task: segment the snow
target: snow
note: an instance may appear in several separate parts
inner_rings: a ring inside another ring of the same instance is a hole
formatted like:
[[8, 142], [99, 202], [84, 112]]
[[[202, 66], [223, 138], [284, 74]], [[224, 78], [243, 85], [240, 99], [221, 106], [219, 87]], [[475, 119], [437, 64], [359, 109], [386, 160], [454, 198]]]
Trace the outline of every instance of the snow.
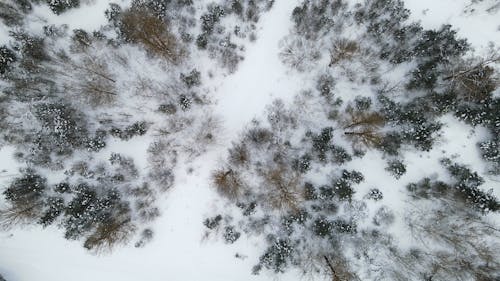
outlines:
[[280, 40], [289, 33], [291, 12], [300, 1], [294, 0], [292, 1], [277, 1], [269, 14], [265, 15], [259, 23], [258, 38], [255, 44], [250, 44], [246, 53], [244, 61], [240, 64], [237, 73], [224, 80], [222, 85], [217, 90], [217, 97], [219, 101], [216, 109], [226, 121], [225, 126], [229, 132], [237, 132], [254, 117], [258, 117], [274, 99], [280, 98], [289, 102], [303, 85], [303, 81], [294, 73], [290, 72], [285, 65], [281, 63], [278, 54], [280, 50], [279, 45]]
[[[143, 248], [121, 247], [111, 254], [96, 256], [89, 254], [79, 242], [65, 240], [60, 230], [52, 226], [44, 230], [38, 227], [9, 230], [0, 234], [0, 273], [9, 281], [21, 281], [146, 280], [151, 281], [182, 280], [232, 281], [237, 280], [275, 280], [277, 276], [263, 272], [257, 276], [251, 275], [251, 269], [258, 261], [258, 256], [264, 246], [254, 237], [240, 239], [234, 244], [228, 245], [212, 237], [205, 239], [202, 221], [217, 206], [223, 206], [228, 203], [217, 196], [208, 184], [211, 171], [226, 153], [226, 148], [237, 139], [240, 132], [253, 118], [260, 118], [266, 108], [276, 97], [291, 102], [299, 90], [309, 87], [303, 83], [308, 74], [298, 74], [282, 64], [278, 56], [280, 40], [287, 35], [291, 26], [290, 15], [298, 0], [281, 0], [275, 2], [274, 7], [263, 16], [257, 27], [257, 42], [247, 44], [245, 58], [234, 74], [205, 81], [207, 91], [214, 95], [217, 102], [213, 111], [223, 119], [224, 135], [219, 145], [190, 164], [184, 164], [176, 169], [176, 185], [160, 199], [162, 216], [152, 224], [155, 233], [152, 241]], [[418, 181], [424, 175], [444, 174], [443, 168], [438, 161], [441, 157], [451, 156], [479, 171], [486, 171], [485, 164], [480, 158], [475, 145], [486, 133], [479, 129], [475, 130], [446, 115], [442, 121], [446, 124], [442, 131], [441, 142], [428, 154], [411, 151], [406, 152], [404, 158], [409, 171], [397, 181], [384, 170], [386, 164], [379, 152], [369, 152], [366, 157], [349, 163], [349, 167], [361, 171], [365, 177], [365, 182], [360, 185], [356, 196], [363, 197], [370, 188], [377, 187], [384, 193], [384, 199], [368, 206], [371, 213], [380, 206], [385, 205], [396, 211], [398, 219], [402, 217], [402, 210], [406, 199], [403, 191], [407, 183]], [[479, 50], [486, 47], [489, 41], [495, 39], [500, 43], [499, 16], [479, 9], [471, 13], [464, 13], [468, 1], [448, 0], [406, 0], [407, 7], [412, 11], [412, 19], [421, 20], [424, 28], [437, 28], [444, 23], [450, 23]], [[39, 19], [30, 27], [39, 31], [43, 25], [69, 23], [69, 28], [98, 29], [105, 21], [103, 12], [112, 0], [97, 0], [57, 17], [52, 16], [47, 6], [37, 6], [33, 15]], [[106, 158], [112, 151], [134, 156], [140, 169], [148, 165], [144, 156], [149, 142], [147, 138], [139, 137], [128, 142], [118, 141], [109, 144], [102, 154]], [[17, 172], [19, 164], [12, 159], [13, 147], [2, 147], [0, 151], [0, 186], [4, 186]], [[388, 230], [399, 237], [410, 237], [398, 222]], [[292, 270], [279, 277], [283, 280], [301, 280], [301, 275]], [[498, 187], [492, 191], [500, 198], [500, 190], [495, 179], [486, 178], [485, 186]], [[0, 42], [5, 42], [7, 35], [0, 25]], [[402, 238], [401, 246], [409, 245], [411, 240]], [[244, 259], [234, 258], [237, 253], [248, 257]]]
[[410, 17], [411, 20], [420, 20], [424, 28], [430, 28], [437, 29], [444, 24], [451, 24], [454, 29], [458, 29], [458, 34], [460, 37], [467, 38], [470, 43], [479, 51], [483, 48], [487, 47], [489, 42], [495, 42], [498, 44], [500, 36], [500, 20], [498, 14], [498, 10], [488, 12], [487, 9], [494, 6], [494, 4], [498, 5], [498, 1], [485, 1], [472, 7], [474, 9], [471, 13], [470, 1], [464, 0], [460, 1], [454, 0], [405, 0], [405, 5], [412, 13]]
[[108, 8], [110, 3], [117, 3], [130, 2], [128, 1], [96, 0], [83, 2], [78, 9], [71, 9], [64, 13], [58, 16], [54, 16], [48, 5], [43, 4], [34, 6], [34, 10], [29, 19], [30, 29], [33, 30], [42, 30], [43, 25], [49, 25], [53, 24], [57, 26], [64, 24], [68, 25], [69, 30], [79, 29], [90, 30], [88, 31], [98, 30], [102, 25], [106, 24], [107, 20], [105, 17], [104, 11]]
[[[289, 32], [289, 16], [298, 1], [278, 1], [275, 6], [258, 24], [259, 36], [256, 42], [247, 47], [246, 57], [236, 73], [225, 80], [212, 81], [219, 102], [215, 111], [225, 119], [225, 143], [188, 166], [179, 167], [176, 172], [176, 185], [161, 200], [161, 217], [153, 223], [154, 239], [143, 248], [135, 248], [131, 245], [117, 249], [110, 255], [95, 256], [88, 253], [79, 242], [65, 240], [59, 230], [53, 226], [43, 230], [39, 227], [10, 230], [0, 235], [0, 271], [8, 281], [123, 280], [146, 280], [150, 281], [185, 280], [231, 281], [236, 280], [275, 280], [276, 276], [269, 274], [251, 275], [251, 269], [258, 261], [258, 255], [263, 249], [256, 238], [240, 239], [230, 246], [212, 238], [203, 239], [204, 227], [202, 222], [214, 207], [226, 203], [215, 194], [208, 184], [210, 174], [229, 144], [252, 118], [257, 117], [272, 100], [278, 97], [291, 99], [300, 85], [299, 79], [288, 75], [278, 59], [278, 41]], [[99, 154], [105, 159], [112, 152], [124, 153], [140, 160], [149, 143], [146, 139], [139, 137], [127, 142], [115, 141]], [[100, 17], [93, 15], [97, 22], [83, 20], [84, 12], [78, 10], [66, 16], [70, 18], [79, 17], [80, 21], [75, 20], [69, 28], [98, 28]], [[299, 280], [301, 275], [292, 270], [280, 278], [284, 280]], [[63, 23], [66, 19], [53, 17], [51, 23]], [[101, 10], [108, 5], [100, 2], [93, 8]], [[8, 155], [13, 152], [4, 147], [0, 156]], [[136, 162], [140, 168], [148, 165], [143, 156], [143, 161]], [[37, 13], [44, 14], [46, 9], [39, 6]], [[0, 164], [9, 166], [15, 164], [1, 160]], [[236, 252], [247, 258], [235, 259]], [[189, 173], [190, 167], [195, 172]], [[8, 172], [15, 172], [14, 168]]]
[[0, 25], [0, 44], [4, 44], [8, 42], [9, 38], [9, 35], [6, 27], [2, 25]]

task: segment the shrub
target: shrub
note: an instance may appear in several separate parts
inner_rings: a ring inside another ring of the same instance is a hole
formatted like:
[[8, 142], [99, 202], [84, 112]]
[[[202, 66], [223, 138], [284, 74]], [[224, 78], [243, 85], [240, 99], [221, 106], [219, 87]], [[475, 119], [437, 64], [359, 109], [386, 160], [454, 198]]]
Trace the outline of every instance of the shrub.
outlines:
[[122, 129], [115, 127], [111, 128], [110, 130], [110, 134], [115, 137], [117, 137], [123, 140], [128, 140], [135, 136], [142, 136], [146, 133], [148, 128], [147, 123], [143, 121], [139, 121], [132, 124]]
[[386, 171], [390, 172], [396, 179], [398, 179], [403, 175], [406, 173], [406, 167], [404, 163], [402, 161], [398, 160], [393, 160], [388, 162], [388, 166], [386, 167]]
[[250, 159], [250, 155], [247, 147], [246, 144], [242, 143], [242, 144], [233, 145], [233, 147], [229, 149], [229, 160], [230, 164], [237, 166], [239, 166], [244, 165], [248, 163]]
[[284, 272], [285, 268], [288, 266], [291, 261], [292, 252], [294, 249], [291, 244], [290, 241], [282, 239], [276, 239], [274, 243], [269, 247], [268, 247], [266, 251], [260, 258], [259, 264], [253, 268], [253, 273], [257, 275], [263, 266], [268, 269], [270, 269], [277, 273]]
[[254, 128], [249, 129], [245, 135], [245, 139], [249, 140], [252, 144], [258, 145], [262, 145], [266, 143], [269, 143], [273, 138], [273, 134], [270, 130], [265, 128], [256, 127]]
[[202, 15], [200, 19], [201, 23], [201, 27], [203, 34], [211, 34], [214, 30], [214, 28], [215, 24], [219, 22], [221, 17], [225, 16], [225, 12], [222, 7], [217, 5], [212, 5], [209, 9], [208, 13]]
[[383, 194], [380, 190], [376, 188], [373, 188], [369, 190], [369, 191], [365, 196], [365, 198], [371, 199], [375, 201], [379, 201], [379, 200], [383, 199]]
[[352, 197], [355, 192], [351, 185], [358, 184], [364, 180], [364, 176], [360, 172], [343, 170], [341, 177], [335, 178], [332, 180], [332, 184], [329, 186], [324, 186], [320, 188], [320, 197], [324, 200], [328, 200], [334, 198], [343, 201], [351, 201]]
[[171, 115], [175, 114], [177, 112], [177, 108], [175, 104], [170, 103], [168, 104], [163, 104], [159, 106], [158, 111], [159, 111], [166, 114]]
[[135, 247], [138, 248], [144, 247], [145, 244], [149, 242], [153, 239], [154, 233], [152, 229], [148, 228], [147, 228], [143, 230], [140, 235], [140, 239], [139, 241], [135, 243]]
[[212, 218], [207, 218], [203, 223], [207, 228], [212, 230], [218, 227], [219, 226], [221, 221], [222, 221], [222, 216], [220, 215], [218, 215]]
[[227, 243], [231, 244], [237, 241], [241, 235], [241, 233], [235, 230], [234, 227], [230, 226], [226, 226], [224, 230], [224, 238]]
[[201, 73], [195, 69], [193, 69], [189, 74], [185, 74], [181, 73], [180, 77], [181, 79], [188, 88], [196, 87], [201, 85], [200, 76]]

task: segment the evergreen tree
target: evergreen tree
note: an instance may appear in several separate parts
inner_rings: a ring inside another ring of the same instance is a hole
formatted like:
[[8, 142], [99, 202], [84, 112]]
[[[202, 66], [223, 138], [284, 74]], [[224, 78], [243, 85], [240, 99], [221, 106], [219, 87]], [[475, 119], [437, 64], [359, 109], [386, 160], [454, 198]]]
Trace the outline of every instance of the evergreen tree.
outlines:
[[57, 15], [59, 15], [72, 8], [77, 8], [80, 4], [80, 0], [46, 0], [51, 10]]

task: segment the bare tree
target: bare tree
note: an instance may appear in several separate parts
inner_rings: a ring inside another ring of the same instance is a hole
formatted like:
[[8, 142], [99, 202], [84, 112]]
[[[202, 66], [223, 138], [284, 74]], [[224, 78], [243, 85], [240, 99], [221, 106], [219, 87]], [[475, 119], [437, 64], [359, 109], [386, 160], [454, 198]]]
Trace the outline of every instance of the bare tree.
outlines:
[[32, 202], [29, 204], [15, 204], [7, 208], [0, 211], [0, 228], [9, 229], [14, 226], [27, 224], [32, 223], [38, 220], [42, 211], [43, 207], [43, 202]]
[[264, 178], [267, 184], [262, 187], [265, 188], [270, 188], [265, 191], [267, 201], [274, 207], [281, 210], [291, 210], [293, 211], [298, 210], [302, 195], [299, 189], [302, 179], [299, 173], [287, 168], [283, 165], [277, 168], [264, 173]]
[[346, 110], [347, 116], [342, 122], [344, 125], [343, 127], [345, 136], [352, 139], [356, 143], [358, 143], [370, 147], [376, 145], [380, 143], [382, 139], [380, 132], [381, 128], [385, 125], [385, 120], [383, 116], [376, 112], [367, 112], [358, 110], [354, 110], [351, 106]]
[[[500, 266], [500, 257], [497, 250], [500, 246], [498, 242], [500, 238], [500, 228], [492, 222], [487, 221], [482, 215], [466, 206], [461, 202], [452, 198], [442, 198], [427, 208], [415, 207], [406, 215], [406, 220], [413, 235], [426, 249], [431, 260], [432, 270], [428, 273], [430, 280], [468, 280], [472, 278], [476, 280], [491, 280], [489, 279], [479, 279], [485, 276], [494, 276]], [[440, 246], [436, 250], [436, 245]]]
[[88, 237], [84, 243], [84, 247], [95, 252], [95, 253], [99, 253], [107, 251], [111, 251], [117, 244], [123, 244], [128, 242], [131, 237], [131, 235], [135, 232], [136, 228], [131, 222], [130, 217], [124, 217], [119, 216], [116, 218], [110, 218], [109, 220], [98, 225], [93, 234]]
[[223, 195], [231, 199], [238, 198], [242, 191], [243, 186], [243, 182], [238, 173], [231, 169], [226, 170], [220, 169], [213, 172], [212, 177], [213, 182], [218, 192]]
[[167, 23], [156, 17], [145, 8], [133, 8], [124, 12], [122, 16], [122, 32], [129, 41], [141, 44], [150, 52], [161, 56], [174, 63], [179, 62], [182, 56], [182, 52], [177, 39], [169, 30]]
[[356, 41], [350, 40], [343, 38], [334, 42], [332, 47], [330, 50], [330, 62], [328, 66], [331, 67], [339, 62], [343, 60], [349, 60], [359, 51], [359, 47]]
[[336, 254], [334, 255], [328, 255], [330, 256], [324, 255], [323, 257], [326, 265], [330, 272], [333, 281], [353, 281], [360, 280], [358, 276], [350, 270], [349, 262], [340, 254]]
[[467, 64], [462, 64], [452, 70], [452, 74], [442, 79], [445, 81], [449, 81], [454, 85], [462, 99], [466, 101], [470, 101], [481, 102], [489, 98], [491, 94], [498, 86], [499, 82], [498, 75], [495, 70], [495, 69], [489, 65], [495, 63], [500, 63], [500, 55], [495, 56], [491, 56], [487, 59], [483, 59], [471, 67]]
[[66, 89], [75, 94], [77, 98], [83, 98], [85, 102], [93, 106], [99, 106], [111, 103], [116, 99], [117, 94], [115, 90], [116, 83], [116, 79], [109, 69], [107, 58], [94, 55], [95, 49], [89, 48], [77, 58], [73, 59], [64, 55], [57, 56], [54, 60], [60, 68], [56, 71], [60, 76], [66, 78], [63, 85]]

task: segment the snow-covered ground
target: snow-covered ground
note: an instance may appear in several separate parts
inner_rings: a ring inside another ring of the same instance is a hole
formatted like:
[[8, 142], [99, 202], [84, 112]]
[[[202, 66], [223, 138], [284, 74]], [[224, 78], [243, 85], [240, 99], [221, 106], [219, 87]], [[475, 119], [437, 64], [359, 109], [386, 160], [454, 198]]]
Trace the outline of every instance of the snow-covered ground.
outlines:
[[[284, 66], [278, 57], [280, 40], [288, 34], [291, 26], [290, 15], [298, 0], [277, 0], [272, 9], [263, 15], [257, 26], [258, 41], [247, 44], [245, 59], [234, 74], [207, 81], [206, 86], [216, 99], [215, 114], [222, 117], [223, 137], [219, 145], [192, 163], [177, 167], [175, 186], [159, 200], [162, 214], [154, 223], [155, 237], [145, 248], [120, 247], [111, 254], [91, 255], [82, 247], [80, 242], [66, 240], [59, 229], [53, 227], [43, 230], [38, 226], [0, 232], [0, 273], [9, 281], [85, 281], [89, 280], [124, 281], [132, 280], [163, 281], [168, 280], [193, 281], [276, 280], [276, 275], [264, 272], [259, 275], [251, 275], [251, 269], [257, 262], [264, 245], [259, 245], [257, 238], [241, 239], [230, 246], [212, 237], [204, 238], [203, 219], [216, 207], [227, 203], [209, 187], [210, 173], [225, 155], [227, 147], [238, 138], [241, 131], [252, 119], [263, 114], [265, 107], [278, 97], [290, 102], [298, 90], [305, 88], [303, 77]], [[474, 144], [483, 136], [481, 131], [472, 133], [468, 126], [447, 119], [448, 126], [443, 130], [443, 142], [453, 140], [452, 145], [440, 146], [425, 157], [413, 152], [406, 155], [407, 164], [412, 167], [404, 177], [396, 183], [383, 174], [383, 162], [377, 168], [367, 167], [361, 170], [370, 184], [376, 184], [386, 196], [383, 203], [396, 210], [402, 202], [396, 188], [443, 168], [434, 160], [444, 154], [457, 156], [463, 164], [468, 164], [481, 171], [485, 169]], [[487, 46], [489, 40], [500, 44], [500, 13], [490, 13], [480, 9], [466, 13], [468, 0], [406, 0], [407, 6], [412, 12], [413, 19], [421, 21], [424, 27], [435, 28], [444, 23], [450, 23], [479, 50]], [[55, 23], [72, 22], [71, 28], [83, 28], [94, 29], [105, 20], [102, 12], [111, 1], [98, 0], [93, 4], [58, 17]], [[0, 151], [0, 187], [17, 173], [19, 167], [12, 158], [13, 149], [4, 146]], [[282, 280], [302, 280], [303, 276], [292, 270], [278, 277]], [[486, 179], [496, 196], [500, 198], [500, 188], [497, 179]], [[0, 41], [5, 40], [6, 35], [0, 25]], [[34, 14], [47, 15], [49, 10], [38, 10]], [[117, 143], [114, 149], [128, 150]], [[361, 190], [372, 187], [360, 185]], [[362, 166], [354, 161], [350, 165]], [[235, 258], [236, 253], [244, 258]]]
[[[211, 171], [226, 152], [226, 148], [251, 119], [259, 116], [267, 105], [276, 97], [292, 98], [300, 84], [300, 80], [287, 75], [285, 68], [278, 59], [278, 41], [289, 32], [291, 12], [299, 1], [278, 1], [270, 12], [264, 15], [258, 26], [259, 37], [255, 43], [248, 45], [245, 60], [240, 64], [237, 72], [223, 80], [218, 79], [207, 83], [219, 101], [215, 112], [224, 119], [223, 141], [216, 150], [210, 152], [187, 167], [180, 167], [176, 173], [176, 185], [160, 200], [162, 215], [154, 224], [155, 235], [153, 241], [143, 248], [125, 247], [118, 249], [110, 255], [95, 256], [90, 254], [77, 242], [65, 240], [60, 230], [54, 227], [41, 231], [40, 226], [2, 232], [0, 239], [0, 271], [8, 281], [36, 280], [41, 281], [126, 280], [205, 280], [222, 281], [245, 280], [274, 280], [276, 276], [263, 274], [256, 276], [251, 274], [251, 269], [258, 261], [258, 254], [264, 247], [255, 241], [242, 239], [230, 246], [218, 241], [204, 239], [203, 220], [216, 205], [226, 204], [208, 185]], [[0, 152], [0, 171], [7, 170], [0, 176], [0, 182], [4, 183], [17, 172], [18, 167], [12, 159], [13, 150], [5, 146]], [[95, 28], [94, 21], [85, 24], [86, 8], [82, 11], [66, 15], [80, 18], [72, 28]], [[299, 280], [300, 276], [292, 271], [282, 276], [283, 280]], [[126, 151], [127, 147], [118, 143], [109, 145], [116, 152]], [[100, 2], [94, 9], [103, 11], [108, 5]], [[128, 143], [134, 150], [141, 151], [140, 144]], [[245, 258], [234, 258], [237, 253]], [[193, 168], [193, 172], [188, 172], [189, 168]], [[65, 22], [67, 18], [58, 20]]]
[[478, 51], [487, 46], [490, 41], [498, 44], [500, 36], [500, 28], [499, 11], [500, 7], [498, 1], [492, 0], [487, 0], [475, 5], [471, 5], [472, 1], [468, 0], [456, 1], [458, 0], [441, 0], [437, 1], [429, 0], [405, 0], [406, 7], [412, 11], [411, 20], [420, 20], [424, 28], [438, 28], [443, 24], [451, 24], [453, 28], [458, 29], [459, 36], [466, 38]]

